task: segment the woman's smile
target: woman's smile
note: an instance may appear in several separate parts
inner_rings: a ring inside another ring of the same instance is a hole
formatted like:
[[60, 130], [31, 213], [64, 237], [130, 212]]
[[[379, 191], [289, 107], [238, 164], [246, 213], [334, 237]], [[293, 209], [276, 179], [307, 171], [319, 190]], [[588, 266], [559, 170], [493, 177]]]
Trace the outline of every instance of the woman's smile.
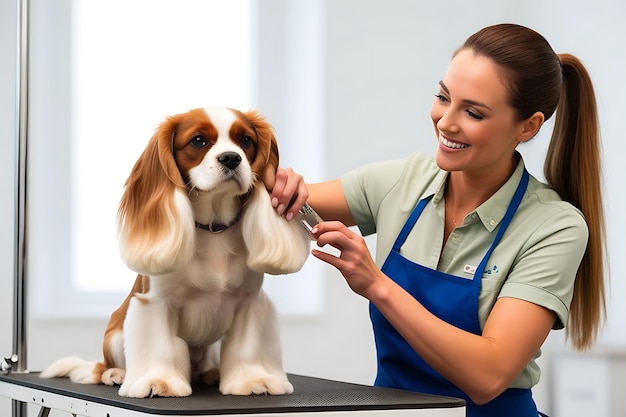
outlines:
[[471, 145], [465, 144], [451, 140], [440, 134], [440, 142], [445, 148], [452, 149], [463, 149], [468, 147]]

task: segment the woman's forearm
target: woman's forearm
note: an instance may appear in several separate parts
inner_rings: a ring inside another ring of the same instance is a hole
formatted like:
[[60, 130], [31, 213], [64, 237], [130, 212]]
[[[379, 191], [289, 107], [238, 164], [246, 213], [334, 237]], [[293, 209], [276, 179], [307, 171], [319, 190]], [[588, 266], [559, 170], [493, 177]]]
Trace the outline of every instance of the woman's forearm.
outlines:
[[502, 299], [496, 304], [482, 335], [476, 335], [451, 325], [433, 315], [408, 293], [380, 271], [380, 276], [364, 296], [369, 299], [421, 357], [435, 370], [462, 390], [477, 404], [485, 403], [494, 398], [507, 388], [537, 352], [551, 328], [554, 321], [554, 313], [539, 306], [521, 300], [511, 299]]

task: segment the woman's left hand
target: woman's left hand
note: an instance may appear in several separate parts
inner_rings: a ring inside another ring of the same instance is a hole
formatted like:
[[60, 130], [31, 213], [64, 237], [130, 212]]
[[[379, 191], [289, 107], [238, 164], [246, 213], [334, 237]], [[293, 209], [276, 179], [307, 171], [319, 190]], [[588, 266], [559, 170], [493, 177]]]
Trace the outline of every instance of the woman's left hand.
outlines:
[[285, 214], [287, 220], [291, 220], [307, 201], [309, 195], [307, 187], [302, 176], [290, 168], [285, 169], [278, 167], [275, 175], [273, 187], [271, 194], [271, 199], [272, 205], [276, 210], [279, 215]]
[[363, 297], [368, 298], [382, 273], [374, 261], [363, 237], [352, 231], [342, 223], [337, 221], [321, 222], [310, 232], [316, 240], [319, 247], [329, 245], [335, 248], [341, 253], [337, 256], [321, 250], [313, 249], [312, 254], [319, 259], [333, 266], [339, 270], [352, 290]]

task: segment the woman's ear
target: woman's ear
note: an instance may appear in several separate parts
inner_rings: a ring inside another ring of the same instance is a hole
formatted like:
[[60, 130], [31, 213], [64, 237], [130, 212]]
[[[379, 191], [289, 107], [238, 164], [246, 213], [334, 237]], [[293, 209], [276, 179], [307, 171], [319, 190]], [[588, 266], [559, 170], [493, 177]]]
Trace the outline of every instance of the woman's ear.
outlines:
[[541, 112], [536, 112], [523, 122], [521, 134], [517, 137], [517, 141], [521, 143], [526, 142], [531, 139], [536, 135], [543, 124], [545, 120], [544, 114]]

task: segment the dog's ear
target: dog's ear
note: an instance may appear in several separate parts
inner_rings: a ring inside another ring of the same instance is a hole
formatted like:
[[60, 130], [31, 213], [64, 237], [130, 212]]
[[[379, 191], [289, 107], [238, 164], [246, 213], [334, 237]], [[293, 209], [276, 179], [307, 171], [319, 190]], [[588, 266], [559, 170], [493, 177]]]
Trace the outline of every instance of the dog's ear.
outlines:
[[252, 123], [257, 134], [258, 139], [256, 156], [251, 166], [252, 170], [255, 174], [264, 184], [267, 189], [271, 191], [274, 187], [276, 171], [279, 165], [279, 153], [273, 127], [256, 111], [250, 111], [244, 114]]
[[[253, 187], [242, 214], [241, 223], [243, 240], [248, 250], [248, 255], [246, 260], [248, 267], [255, 271], [272, 274], [281, 274], [297, 272], [304, 264], [310, 251], [310, 235], [296, 222], [289, 222], [272, 207], [268, 192], [261, 187]], [[270, 192], [275, 183], [275, 176], [279, 163], [279, 155], [277, 143], [272, 126], [261, 116], [257, 112], [251, 111], [244, 114], [253, 124], [258, 137], [257, 154], [250, 167], [258, 178]]]
[[125, 189], [118, 210], [118, 236], [122, 258], [128, 267], [136, 272], [147, 275], [157, 275], [174, 270], [184, 262], [188, 261], [193, 252], [195, 233], [192, 210], [181, 174], [176, 164], [173, 154], [173, 140], [179, 122], [183, 115], [171, 116], [159, 126], [142, 154], [134, 166], [126, 182]]
[[262, 187], [254, 187], [245, 206], [241, 219], [242, 236], [248, 252], [246, 262], [249, 268], [255, 271], [275, 275], [291, 273], [300, 270], [306, 261], [310, 251], [310, 235], [297, 221], [287, 221], [284, 216], [278, 215], [275, 209], [271, 205], [269, 193]]

